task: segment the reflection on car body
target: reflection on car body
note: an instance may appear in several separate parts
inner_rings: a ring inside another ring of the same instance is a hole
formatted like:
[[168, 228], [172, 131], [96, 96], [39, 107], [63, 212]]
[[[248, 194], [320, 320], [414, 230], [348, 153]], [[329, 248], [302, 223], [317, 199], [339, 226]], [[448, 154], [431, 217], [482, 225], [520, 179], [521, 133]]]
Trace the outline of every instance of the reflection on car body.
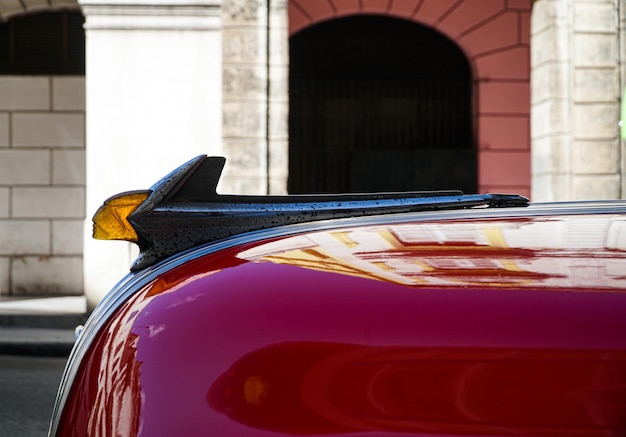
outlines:
[[[382, 209], [362, 214], [331, 209], [317, 218], [291, 197], [281, 204], [297, 205], [283, 222], [241, 219], [246, 224], [241, 234], [225, 235], [166, 251], [168, 240], [149, 241], [177, 231], [166, 218], [167, 214], [192, 214], [175, 222], [192, 224], [194, 237], [216, 233], [202, 228], [218, 216], [247, 213], [239, 197], [230, 213], [220, 197], [219, 211], [207, 212], [203, 199], [181, 200], [168, 188], [133, 225], [139, 245], [148, 252], [94, 311], [73, 351], [61, 385], [51, 427], [51, 436], [259, 435], [449, 435], [616, 436], [626, 432], [626, 202], [530, 204], [514, 196], [470, 196], [471, 202], [455, 192], [423, 194], [413, 197], [409, 206], [387, 194], [401, 209]], [[379, 200], [359, 198], [362, 209]], [[168, 229], [151, 232], [159, 225]], [[150, 202], [151, 193], [140, 202]]]

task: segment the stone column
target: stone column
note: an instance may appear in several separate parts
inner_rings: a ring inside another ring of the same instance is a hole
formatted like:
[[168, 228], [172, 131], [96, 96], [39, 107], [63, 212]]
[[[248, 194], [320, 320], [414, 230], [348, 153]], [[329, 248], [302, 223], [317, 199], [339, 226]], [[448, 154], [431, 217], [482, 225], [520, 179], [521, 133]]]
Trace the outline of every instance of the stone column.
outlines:
[[532, 163], [531, 198], [535, 201], [542, 201], [568, 198], [570, 194], [569, 178], [571, 174], [569, 151], [571, 125], [569, 109], [568, 92], [570, 87], [569, 78], [569, 53], [568, 48], [570, 36], [569, 30], [569, 8], [567, 3], [556, 0], [538, 0], [533, 3], [531, 26], [531, 157]]
[[288, 120], [289, 108], [289, 31], [287, 0], [269, 0], [269, 36], [268, 57], [269, 87], [268, 98], [269, 102], [268, 107], [268, 190], [270, 194], [287, 194], [287, 186], [289, 159]]
[[288, 157], [288, 132], [287, 123], [288, 101], [288, 21], [286, 0], [224, 0], [223, 15], [223, 84], [223, 117], [224, 151], [227, 161], [221, 188], [224, 192], [244, 194], [286, 193]]
[[86, 19], [86, 154], [87, 174], [84, 261], [85, 289], [90, 307], [127, 272], [136, 252], [127, 243], [95, 241], [91, 239], [91, 217], [105, 198], [122, 191], [147, 188], [180, 164], [199, 154], [218, 155], [222, 153], [221, 110], [221, 0], [79, 0]]
[[621, 52], [619, 48], [618, 17], [619, 8], [614, 0], [600, 0], [593, 2], [581, 0], [536, 0], [533, 5], [531, 54], [532, 79], [532, 200], [537, 201], [592, 199], [612, 199], [621, 197], [622, 166], [620, 162], [619, 119], [619, 105], [621, 93], [619, 82], [619, 72]]
[[624, 53], [626, 49], [626, 0], [618, 0], [619, 16], [619, 60], [620, 76], [619, 87], [622, 93], [620, 102], [623, 109], [621, 123], [622, 123], [620, 145], [619, 149], [620, 153], [621, 198], [626, 200], [626, 124], [626, 102], [624, 99], [626, 88], [626, 57]]

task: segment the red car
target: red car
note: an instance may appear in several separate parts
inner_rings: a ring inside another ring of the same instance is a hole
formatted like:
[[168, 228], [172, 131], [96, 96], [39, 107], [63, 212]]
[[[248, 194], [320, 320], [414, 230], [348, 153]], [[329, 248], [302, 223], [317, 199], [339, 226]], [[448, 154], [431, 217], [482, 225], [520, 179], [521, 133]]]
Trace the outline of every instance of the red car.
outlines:
[[223, 196], [214, 192], [224, 159], [200, 156], [179, 168], [147, 191], [124, 193], [107, 201], [94, 218], [96, 238], [135, 240], [142, 252], [129, 273], [95, 309], [77, 340], [64, 375], [51, 422], [50, 436], [376, 436], [399, 435], [442, 436], [626, 436], [626, 203], [622, 201], [533, 204], [515, 195], [466, 195], [456, 192], [357, 194], [321, 196]]

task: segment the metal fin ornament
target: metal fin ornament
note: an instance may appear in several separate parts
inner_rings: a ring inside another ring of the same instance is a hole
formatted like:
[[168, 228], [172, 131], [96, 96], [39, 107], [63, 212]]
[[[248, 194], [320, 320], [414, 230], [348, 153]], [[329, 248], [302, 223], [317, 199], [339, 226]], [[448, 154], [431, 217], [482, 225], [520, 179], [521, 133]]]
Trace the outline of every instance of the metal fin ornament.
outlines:
[[[201, 155], [184, 164], [151, 187], [148, 196], [125, 217], [136, 234], [124, 239], [135, 242], [139, 245], [140, 253], [130, 270], [139, 270], [179, 252], [207, 243], [224, 239], [239, 234], [278, 226], [323, 220], [397, 213], [478, 207], [497, 207], [526, 206], [529, 200], [521, 196], [492, 194], [476, 195], [465, 195], [459, 191], [407, 192], [315, 195], [256, 196], [218, 195], [216, 189], [226, 158]], [[116, 202], [129, 201], [128, 194], [123, 194]], [[120, 230], [114, 235], [123, 235]], [[117, 217], [124, 217], [122, 212]]]

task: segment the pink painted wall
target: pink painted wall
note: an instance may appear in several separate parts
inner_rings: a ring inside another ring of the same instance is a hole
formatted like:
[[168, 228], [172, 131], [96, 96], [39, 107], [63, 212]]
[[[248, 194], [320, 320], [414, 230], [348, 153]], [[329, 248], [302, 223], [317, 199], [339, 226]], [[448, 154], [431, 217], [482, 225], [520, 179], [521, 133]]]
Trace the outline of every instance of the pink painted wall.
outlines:
[[479, 192], [512, 192], [530, 196], [530, 24], [531, 0], [395, 0], [289, 0], [289, 27], [290, 35], [322, 21], [357, 14], [377, 14], [411, 20], [435, 29], [457, 43], [467, 56], [473, 72], [475, 104], [475, 129], [479, 154]]

